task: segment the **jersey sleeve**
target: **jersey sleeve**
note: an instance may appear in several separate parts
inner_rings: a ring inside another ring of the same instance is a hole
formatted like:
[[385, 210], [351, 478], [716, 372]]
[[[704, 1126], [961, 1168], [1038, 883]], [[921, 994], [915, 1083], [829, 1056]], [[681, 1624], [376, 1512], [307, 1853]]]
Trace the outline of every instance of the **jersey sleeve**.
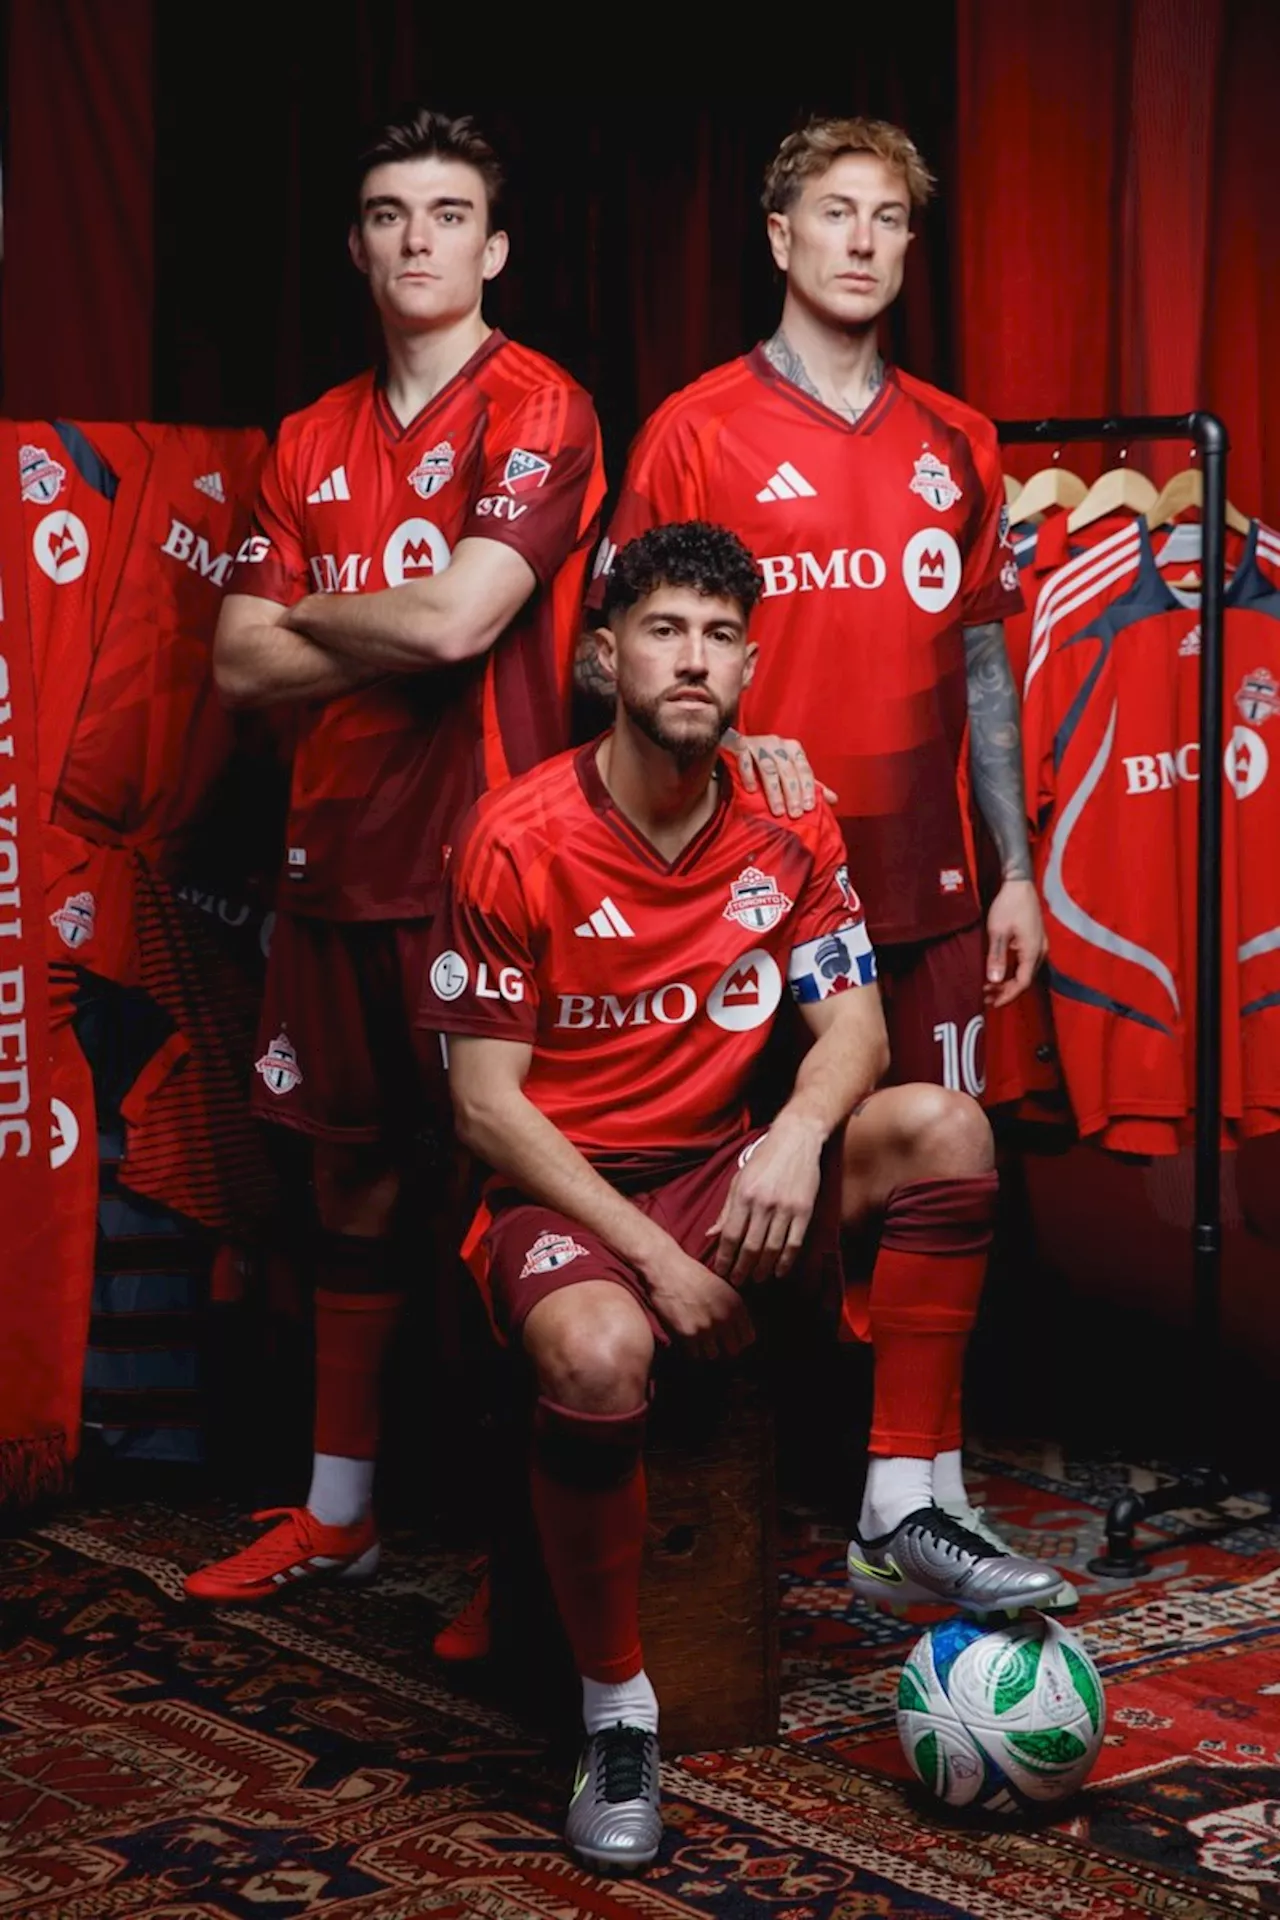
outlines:
[[462, 846], [450, 864], [434, 928], [417, 1024], [433, 1031], [531, 1044], [536, 1032], [539, 997], [528, 906], [511, 851], [482, 826], [476, 832], [464, 833]]
[[483, 477], [460, 535], [497, 541], [514, 549], [527, 561], [543, 588], [549, 585], [573, 550], [590, 537], [605, 492], [599, 428], [591, 401], [581, 389], [550, 381], [530, 394], [513, 411], [495, 416], [485, 440]]
[[290, 454], [283, 435], [272, 445], [264, 465], [250, 529], [237, 551], [228, 582], [228, 592], [253, 595], [293, 607], [309, 590], [307, 566], [302, 541], [302, 529], [290, 480]]
[[667, 405], [654, 414], [633, 442], [614, 514], [597, 553], [586, 604], [594, 612], [603, 604], [606, 577], [620, 548], [657, 525], [710, 517], [703, 451], [690, 418]]
[[970, 443], [981, 492], [981, 504], [973, 536], [963, 557], [962, 588], [962, 620], [966, 627], [1000, 620], [1023, 610], [1024, 604], [1010, 531], [998, 445], [993, 427], [985, 420], [980, 431], [974, 433]]
[[792, 927], [793, 942], [788, 965], [788, 979], [794, 1000], [801, 1005], [811, 1004], [852, 988], [873, 985], [877, 976], [876, 958], [865, 923], [862, 904], [850, 881], [842, 835], [830, 810], [824, 805], [819, 816], [817, 853], [807, 883], [796, 905]]

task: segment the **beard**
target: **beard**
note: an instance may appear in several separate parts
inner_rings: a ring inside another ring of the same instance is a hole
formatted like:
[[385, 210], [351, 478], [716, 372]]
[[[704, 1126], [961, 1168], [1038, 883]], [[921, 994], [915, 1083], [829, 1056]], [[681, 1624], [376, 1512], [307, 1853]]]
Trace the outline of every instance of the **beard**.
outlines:
[[723, 705], [708, 693], [709, 705], [680, 709], [683, 719], [677, 719], [672, 710], [663, 708], [663, 696], [644, 698], [638, 694], [624, 675], [618, 675], [617, 690], [622, 706], [632, 724], [656, 745], [671, 756], [678, 767], [685, 768], [705, 759], [717, 749], [724, 734], [737, 721], [738, 701]]

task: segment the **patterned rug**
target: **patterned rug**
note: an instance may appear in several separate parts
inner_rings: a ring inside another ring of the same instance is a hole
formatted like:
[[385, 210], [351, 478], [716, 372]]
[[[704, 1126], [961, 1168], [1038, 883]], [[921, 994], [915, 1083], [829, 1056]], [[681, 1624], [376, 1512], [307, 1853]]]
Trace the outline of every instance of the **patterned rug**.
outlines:
[[1137, 1469], [1083, 1466], [1046, 1453], [977, 1458], [977, 1496], [1018, 1546], [1070, 1569], [1083, 1597], [1076, 1623], [1108, 1681], [1108, 1743], [1087, 1791], [1043, 1825], [944, 1817], [912, 1786], [892, 1727], [897, 1668], [928, 1615], [898, 1623], [851, 1603], [843, 1578], [843, 1538], [810, 1515], [789, 1517], [784, 1568], [785, 1726], [777, 1747], [675, 1760], [664, 1767], [667, 1836], [657, 1867], [640, 1882], [601, 1882], [573, 1867], [560, 1848], [565, 1768], [506, 1713], [483, 1676], [450, 1674], [425, 1652], [434, 1628], [468, 1589], [464, 1556], [393, 1539], [376, 1588], [291, 1595], [271, 1612], [197, 1611], [179, 1599], [181, 1573], [243, 1535], [225, 1510], [180, 1514], [158, 1503], [63, 1513], [0, 1546], [0, 1918], [226, 1920], [232, 1915], [387, 1920], [478, 1915], [494, 1920], [717, 1915], [732, 1920], [863, 1920], [863, 1916], [1185, 1920], [1280, 1911], [1280, 1530], [1257, 1521], [1207, 1544], [1187, 1516], [1168, 1516], [1146, 1537], [1161, 1549], [1153, 1577], [1118, 1587], [1085, 1574], [1112, 1493], [1144, 1479]]

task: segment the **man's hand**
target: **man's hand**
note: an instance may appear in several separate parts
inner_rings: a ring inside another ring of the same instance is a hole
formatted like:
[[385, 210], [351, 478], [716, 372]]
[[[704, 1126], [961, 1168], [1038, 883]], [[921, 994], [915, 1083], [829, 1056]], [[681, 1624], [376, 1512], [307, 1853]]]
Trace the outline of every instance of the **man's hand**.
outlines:
[[686, 1253], [672, 1241], [653, 1262], [646, 1264], [643, 1274], [652, 1306], [667, 1329], [702, 1359], [711, 1360], [740, 1353], [755, 1340], [753, 1324], [739, 1292]]
[[984, 997], [988, 1007], [1008, 1006], [1026, 990], [1049, 950], [1039, 900], [1032, 880], [1006, 879], [992, 904], [987, 917], [988, 948]]
[[780, 1115], [736, 1174], [720, 1217], [708, 1233], [718, 1237], [709, 1257], [712, 1270], [736, 1287], [787, 1275], [801, 1249], [819, 1191], [824, 1136], [814, 1125]]
[[[740, 776], [747, 791], [755, 793], [762, 786], [771, 811], [780, 818], [785, 814], [795, 818], [814, 809], [819, 786], [801, 742], [773, 735], [744, 736], [732, 731], [725, 735], [724, 745], [737, 754]], [[832, 789], [821, 785], [821, 792], [830, 804], [839, 797]]]

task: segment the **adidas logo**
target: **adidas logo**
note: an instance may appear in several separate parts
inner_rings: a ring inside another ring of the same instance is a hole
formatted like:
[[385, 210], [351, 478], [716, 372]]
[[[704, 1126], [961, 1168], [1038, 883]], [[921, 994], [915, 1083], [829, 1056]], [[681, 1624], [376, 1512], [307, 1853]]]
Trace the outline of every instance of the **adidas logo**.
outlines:
[[767, 483], [756, 495], [757, 501], [764, 502], [801, 497], [816, 497], [817, 491], [790, 462], [784, 461]]
[[575, 927], [574, 931], [577, 936], [585, 938], [624, 938], [635, 937], [634, 931], [611, 899], [606, 895], [598, 909], [591, 913], [587, 920]]
[[226, 499], [225, 487], [220, 473], [214, 472], [195, 478], [194, 483], [195, 488], [218, 503], [225, 503]]
[[306, 496], [307, 504], [315, 504], [337, 501], [348, 501], [351, 497], [344, 465], [338, 465], [321, 483], [315, 490]]

